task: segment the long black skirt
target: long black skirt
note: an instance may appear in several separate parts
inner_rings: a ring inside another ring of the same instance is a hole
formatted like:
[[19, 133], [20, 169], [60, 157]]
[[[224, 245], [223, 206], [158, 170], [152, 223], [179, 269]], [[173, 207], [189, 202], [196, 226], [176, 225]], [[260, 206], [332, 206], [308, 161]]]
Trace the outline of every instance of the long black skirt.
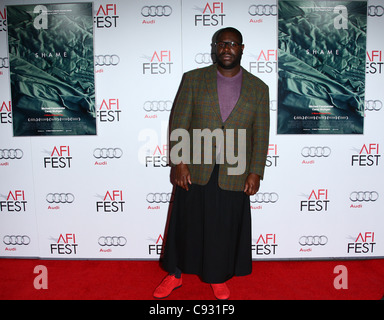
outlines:
[[251, 217], [249, 196], [242, 192], [222, 190], [218, 185], [218, 177], [219, 165], [216, 165], [207, 185], [203, 186], [194, 184], [190, 186], [189, 191], [176, 187], [172, 210], [166, 234], [163, 255], [161, 259], [162, 265], [165, 270], [172, 273], [179, 269], [183, 273], [200, 275], [201, 280], [208, 283], [222, 283], [235, 276], [243, 276], [252, 273], [251, 232]]

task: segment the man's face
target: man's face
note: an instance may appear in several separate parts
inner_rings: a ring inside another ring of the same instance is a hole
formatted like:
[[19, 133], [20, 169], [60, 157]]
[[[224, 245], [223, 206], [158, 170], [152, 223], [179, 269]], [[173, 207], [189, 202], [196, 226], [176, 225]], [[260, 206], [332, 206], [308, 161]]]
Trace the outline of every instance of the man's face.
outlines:
[[[224, 32], [216, 39], [216, 50], [217, 62], [219, 66], [225, 69], [232, 69], [240, 64], [241, 59], [243, 50], [245, 45], [241, 45], [240, 40], [236, 34], [231, 32]], [[233, 42], [239, 45], [233, 47], [228, 43]]]

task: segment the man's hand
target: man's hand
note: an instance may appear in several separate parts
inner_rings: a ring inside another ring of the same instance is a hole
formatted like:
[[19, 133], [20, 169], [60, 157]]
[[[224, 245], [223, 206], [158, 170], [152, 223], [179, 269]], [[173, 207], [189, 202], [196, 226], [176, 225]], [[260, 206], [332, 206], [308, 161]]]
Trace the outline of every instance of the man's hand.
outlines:
[[189, 169], [187, 165], [182, 163], [181, 163], [176, 166], [175, 179], [176, 184], [184, 189], [188, 191], [189, 189], [188, 183], [189, 184], [191, 184], [191, 178]]
[[250, 172], [246, 180], [245, 185], [244, 192], [248, 195], [250, 196], [255, 194], [258, 192], [260, 185], [260, 176], [256, 174]]

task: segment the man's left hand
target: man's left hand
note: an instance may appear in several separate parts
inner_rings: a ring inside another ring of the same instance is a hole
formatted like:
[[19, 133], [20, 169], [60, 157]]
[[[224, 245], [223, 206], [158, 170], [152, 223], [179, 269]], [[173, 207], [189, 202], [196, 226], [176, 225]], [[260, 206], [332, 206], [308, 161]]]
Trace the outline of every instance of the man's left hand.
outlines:
[[255, 194], [258, 192], [260, 185], [260, 176], [256, 174], [250, 172], [246, 180], [245, 185], [244, 192], [248, 195], [250, 196]]

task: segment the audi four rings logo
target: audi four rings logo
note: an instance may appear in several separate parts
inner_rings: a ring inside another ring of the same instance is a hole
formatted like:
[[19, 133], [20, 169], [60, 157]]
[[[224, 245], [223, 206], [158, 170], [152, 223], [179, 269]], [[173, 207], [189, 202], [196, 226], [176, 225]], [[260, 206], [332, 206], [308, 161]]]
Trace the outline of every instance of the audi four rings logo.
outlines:
[[152, 203], [167, 203], [171, 202], [172, 193], [149, 193], [146, 198], [147, 202]]
[[251, 16], [277, 16], [277, 5], [251, 5], [248, 11]]
[[159, 112], [167, 111], [171, 111], [172, 107], [172, 101], [168, 100], [164, 100], [166, 101], [145, 101], [143, 107], [144, 110], [148, 112], [151, 111], [161, 111]]
[[328, 239], [326, 236], [322, 235], [323, 236], [302, 236], [299, 240], [299, 244], [303, 246], [323, 246], [328, 243]]
[[95, 55], [95, 66], [114, 66], [118, 65], [120, 61], [120, 57], [118, 55], [112, 54], [114, 55]]
[[358, 201], [359, 202], [367, 202], [371, 201], [373, 202], [378, 200], [379, 196], [378, 192], [374, 191], [362, 191], [356, 192], [357, 191], [350, 193], [350, 200], [354, 202]]
[[376, 6], [373, 5], [369, 6], [368, 7], [368, 16], [375, 16], [380, 17], [384, 15], [384, 7], [379, 5], [380, 6]]
[[257, 193], [253, 196], [250, 198], [250, 202], [253, 203], [274, 203], [278, 201], [279, 197], [277, 193], [273, 192], [271, 193]]
[[110, 158], [110, 159], [115, 158], [121, 158], [123, 154], [123, 153], [122, 149], [118, 148], [96, 148], [93, 153], [93, 156], [98, 159], [103, 158], [103, 159]]
[[195, 62], [198, 64], [212, 64], [212, 58], [210, 53], [197, 53], [195, 57]]
[[372, 111], [378, 111], [382, 109], [383, 105], [382, 101], [378, 100], [367, 100], [365, 103], [365, 110]]
[[101, 246], [125, 246], [127, 243], [127, 241], [125, 237], [121, 236], [101, 236], [98, 240], [98, 244]]
[[7, 245], [29, 245], [30, 243], [30, 239], [28, 236], [24, 235], [23, 236], [19, 235], [5, 235], [3, 239], [3, 243]]
[[73, 194], [71, 193], [48, 193], [46, 197], [46, 201], [49, 203], [73, 203], [73, 202], [75, 198]]
[[304, 147], [301, 152], [302, 156], [305, 157], [329, 157], [331, 153], [331, 149], [330, 148], [326, 146], [327, 147]]
[[143, 6], [141, 12], [142, 16], [147, 17], [155, 17], [170, 16], [172, 12], [172, 7], [168, 6], [170, 5], [161, 6], [161, 5], [156, 6], [152, 5], [154, 6]]
[[23, 156], [23, 151], [20, 149], [0, 149], [0, 159], [21, 159]]
[[3, 68], [9, 68], [9, 59], [8, 57], [2, 58], [4, 57], [0, 57], [0, 69]]
[[270, 103], [270, 111], [277, 111], [277, 100], [271, 100]]

